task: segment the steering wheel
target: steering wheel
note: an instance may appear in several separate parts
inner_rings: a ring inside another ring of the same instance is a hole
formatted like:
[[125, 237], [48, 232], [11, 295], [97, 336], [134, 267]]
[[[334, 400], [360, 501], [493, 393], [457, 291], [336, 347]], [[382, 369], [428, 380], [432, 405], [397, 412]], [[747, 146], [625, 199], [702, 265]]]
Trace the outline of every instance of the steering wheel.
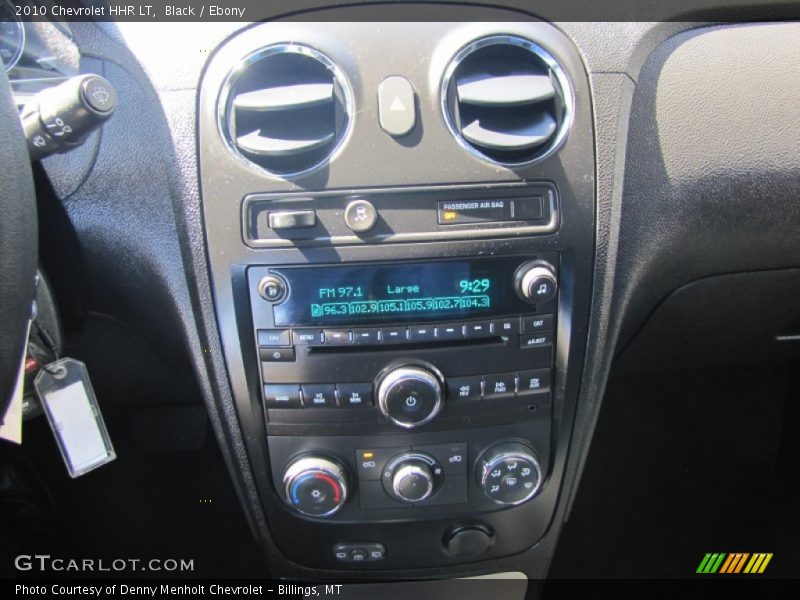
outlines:
[[35, 294], [35, 279], [38, 257], [37, 221], [35, 195], [30, 161], [18, 113], [4, 69], [0, 65], [0, 422], [4, 417], [12, 396], [26, 344], [27, 327]]

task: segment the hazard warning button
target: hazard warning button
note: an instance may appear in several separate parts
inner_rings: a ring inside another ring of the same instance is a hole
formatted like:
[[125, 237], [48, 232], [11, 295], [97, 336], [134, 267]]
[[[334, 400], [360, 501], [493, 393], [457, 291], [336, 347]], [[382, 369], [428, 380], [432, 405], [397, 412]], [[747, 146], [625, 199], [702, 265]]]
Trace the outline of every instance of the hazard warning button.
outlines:
[[396, 137], [402, 137], [411, 132], [415, 125], [416, 119], [415, 92], [409, 81], [402, 76], [391, 76], [382, 81], [378, 90], [378, 103], [380, 127], [390, 135]]

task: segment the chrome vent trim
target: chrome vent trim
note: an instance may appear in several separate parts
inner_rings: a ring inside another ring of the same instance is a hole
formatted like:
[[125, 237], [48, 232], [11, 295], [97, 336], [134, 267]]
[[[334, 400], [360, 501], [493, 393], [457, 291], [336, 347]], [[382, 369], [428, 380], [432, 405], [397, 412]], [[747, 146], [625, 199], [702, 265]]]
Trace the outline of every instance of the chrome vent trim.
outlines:
[[522, 166], [537, 163], [553, 155], [565, 141], [573, 119], [574, 101], [572, 86], [562, 68], [553, 57], [539, 45], [527, 39], [511, 35], [493, 35], [472, 42], [458, 52], [449, 63], [444, 75], [440, 92], [442, 110], [448, 129], [464, 149], [483, 160], [506, 166]]
[[248, 166], [275, 178], [285, 179], [305, 175], [328, 164], [340, 150], [352, 128], [353, 93], [348, 80], [334, 62], [316, 49], [301, 44], [281, 43], [264, 47], [247, 56], [227, 76], [218, 100], [218, 116], [220, 132], [229, 150]]

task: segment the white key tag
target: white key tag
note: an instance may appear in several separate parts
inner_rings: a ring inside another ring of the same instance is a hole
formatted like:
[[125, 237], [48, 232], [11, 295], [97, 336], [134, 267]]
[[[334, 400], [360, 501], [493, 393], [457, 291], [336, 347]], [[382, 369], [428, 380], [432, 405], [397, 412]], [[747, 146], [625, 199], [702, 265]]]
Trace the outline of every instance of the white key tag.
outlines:
[[81, 362], [71, 358], [63, 358], [47, 365], [41, 369], [34, 382], [34, 386], [41, 402], [70, 476], [76, 478], [114, 460], [116, 456], [92, 388], [85, 365]]

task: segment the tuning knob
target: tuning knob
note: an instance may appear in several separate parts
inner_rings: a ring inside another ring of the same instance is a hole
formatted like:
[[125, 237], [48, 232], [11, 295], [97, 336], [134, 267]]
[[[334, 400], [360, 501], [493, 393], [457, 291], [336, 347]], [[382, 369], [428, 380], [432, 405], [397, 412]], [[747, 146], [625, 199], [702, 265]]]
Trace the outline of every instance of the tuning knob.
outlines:
[[306, 456], [293, 461], [286, 470], [283, 477], [285, 492], [285, 500], [292, 508], [305, 515], [317, 517], [327, 517], [338, 511], [345, 503], [347, 496], [347, 478], [345, 469], [337, 462], [331, 459], [317, 456]]
[[532, 498], [539, 492], [542, 481], [542, 475], [539, 463], [532, 449], [521, 443], [510, 442], [491, 447], [481, 458], [478, 463], [477, 477], [484, 494], [490, 499], [499, 504], [506, 505], [516, 505], [524, 503]]
[[400, 455], [389, 461], [384, 469], [383, 481], [384, 487], [388, 494], [396, 500], [409, 503], [423, 502], [431, 497], [440, 489], [443, 476], [443, 470], [441, 464], [434, 458], [428, 454], [416, 452], [408, 452]]
[[555, 269], [548, 263], [541, 261], [534, 261], [521, 265], [515, 276], [515, 287], [518, 295], [525, 301], [532, 304], [542, 304], [553, 300], [556, 296], [558, 285]]
[[442, 386], [438, 377], [430, 370], [415, 366], [405, 366], [390, 371], [379, 380], [377, 387], [378, 406], [382, 414], [396, 425], [405, 428], [413, 428], [428, 422], [438, 414], [442, 407]]

